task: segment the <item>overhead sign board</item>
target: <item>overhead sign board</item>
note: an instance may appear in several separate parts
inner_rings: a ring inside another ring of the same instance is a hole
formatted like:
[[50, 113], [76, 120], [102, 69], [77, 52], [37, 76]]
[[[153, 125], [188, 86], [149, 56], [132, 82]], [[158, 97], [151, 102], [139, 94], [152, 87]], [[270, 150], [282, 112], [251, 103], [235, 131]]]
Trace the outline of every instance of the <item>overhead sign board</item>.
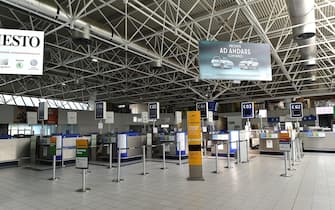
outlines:
[[148, 108], [149, 118], [150, 120], [154, 120], [159, 119], [160, 109], [159, 102], [149, 102], [148, 104]]
[[106, 119], [106, 102], [100, 101], [102, 102], [96, 102], [95, 105], [95, 119]]
[[201, 112], [200, 113], [201, 118], [208, 118], [208, 102], [199, 102], [197, 103], [196, 104], [196, 110]]
[[223, 42], [224, 41], [199, 41], [200, 79], [227, 80], [245, 80], [268, 81], [272, 81], [271, 56], [270, 48], [269, 44], [253, 43]]
[[42, 121], [43, 120], [48, 120], [48, 107], [46, 102], [41, 102], [39, 103], [38, 112], [38, 120]]
[[32, 75], [43, 75], [43, 66], [44, 44], [44, 32], [42, 31], [18, 30], [8, 29], [0, 29], [0, 74], [9, 74]]
[[108, 124], [113, 124], [114, 122], [114, 112], [107, 112], [106, 110], [106, 116], [105, 123]]
[[218, 120], [219, 116], [218, 118], [218, 109], [219, 103], [215, 101], [209, 101], [208, 104], [208, 111], [212, 111], [213, 113], [213, 120]]
[[330, 106], [326, 107], [316, 107], [316, 114], [318, 115], [333, 114], [334, 112], [334, 107]]
[[70, 124], [77, 124], [77, 112], [67, 112], [67, 123]]
[[242, 102], [241, 105], [241, 114], [243, 119], [254, 118], [254, 103], [252, 102]]
[[291, 103], [290, 106], [290, 117], [293, 118], [302, 118], [303, 116], [303, 104], [301, 103]]
[[28, 125], [32, 125], [37, 124], [37, 112], [27, 112], [27, 123]]

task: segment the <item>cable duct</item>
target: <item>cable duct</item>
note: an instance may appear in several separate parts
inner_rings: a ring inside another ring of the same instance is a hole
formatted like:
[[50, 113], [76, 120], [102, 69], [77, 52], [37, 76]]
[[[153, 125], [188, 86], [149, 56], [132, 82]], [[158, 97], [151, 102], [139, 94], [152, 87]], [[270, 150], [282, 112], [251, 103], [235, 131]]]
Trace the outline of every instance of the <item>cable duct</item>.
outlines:
[[286, 0], [286, 3], [293, 28], [293, 36], [299, 46], [306, 46], [301, 48], [300, 47], [301, 60], [304, 60], [303, 65], [306, 66], [312, 66], [317, 64], [315, 59], [316, 55], [316, 41], [315, 37], [316, 31], [315, 17], [314, 4], [314, 0]]

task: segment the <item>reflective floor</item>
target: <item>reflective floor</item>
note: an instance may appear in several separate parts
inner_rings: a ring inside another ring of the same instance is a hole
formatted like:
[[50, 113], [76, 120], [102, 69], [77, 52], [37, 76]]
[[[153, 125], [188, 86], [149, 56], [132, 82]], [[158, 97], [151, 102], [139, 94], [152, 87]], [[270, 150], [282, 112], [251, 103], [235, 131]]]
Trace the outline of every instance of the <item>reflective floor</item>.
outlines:
[[145, 176], [139, 175], [142, 171], [142, 163], [122, 167], [122, 177], [124, 181], [120, 183], [112, 182], [116, 175], [116, 169], [109, 170], [102, 166], [90, 166], [90, 172], [87, 177], [87, 184], [92, 190], [86, 193], [79, 193], [75, 191], [81, 187], [81, 171], [72, 167], [57, 169], [57, 176], [60, 176], [60, 180], [52, 182], [47, 179], [51, 177], [51, 171], [35, 171], [23, 168], [9, 168], [0, 170], [0, 209], [94, 209], [160, 209], [243, 209], [247, 210], [258, 209], [275, 209], [280, 210], [295, 209], [308, 210], [306, 209], [324, 210], [335, 209], [335, 154], [326, 154], [310, 153], [295, 167], [296, 171], [292, 173], [292, 177], [286, 178], [280, 176], [283, 171], [284, 162], [279, 156], [258, 156], [254, 158], [247, 164], [234, 165], [232, 169], [223, 168], [226, 164], [225, 159], [219, 160], [220, 174], [211, 173], [215, 168], [215, 159], [204, 159], [204, 175], [205, 181], [187, 181], [188, 171], [188, 164], [180, 166], [172, 163], [167, 163], [168, 169], [164, 171], [159, 168], [163, 165], [158, 162], [148, 162], [147, 167], [149, 174]]

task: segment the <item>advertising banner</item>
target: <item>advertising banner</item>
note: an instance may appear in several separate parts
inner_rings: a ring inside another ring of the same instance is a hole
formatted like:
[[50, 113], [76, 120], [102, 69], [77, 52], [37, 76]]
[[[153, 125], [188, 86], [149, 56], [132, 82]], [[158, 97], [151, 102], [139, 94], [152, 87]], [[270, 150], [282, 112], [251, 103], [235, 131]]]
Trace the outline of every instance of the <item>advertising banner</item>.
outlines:
[[0, 29], [0, 74], [9, 74], [32, 75], [43, 75], [43, 66], [44, 44], [44, 32], [42, 31], [18, 30], [8, 29]]
[[303, 104], [301, 103], [291, 103], [290, 106], [290, 114], [291, 118], [302, 118], [303, 116]]
[[252, 102], [242, 102], [241, 105], [241, 114], [243, 119], [254, 118], [254, 103]]
[[272, 81], [271, 56], [270, 48], [269, 44], [251, 43], [223, 42], [224, 41], [199, 41], [199, 51], [200, 79], [227, 80], [245, 80], [268, 81]]

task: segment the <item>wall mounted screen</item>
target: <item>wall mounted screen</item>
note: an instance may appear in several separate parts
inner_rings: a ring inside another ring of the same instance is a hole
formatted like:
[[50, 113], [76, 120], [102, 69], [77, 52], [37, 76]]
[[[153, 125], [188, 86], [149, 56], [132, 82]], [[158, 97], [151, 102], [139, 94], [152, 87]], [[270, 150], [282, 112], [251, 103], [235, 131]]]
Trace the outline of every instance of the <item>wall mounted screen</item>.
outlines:
[[200, 79], [227, 80], [245, 80], [268, 81], [272, 81], [271, 56], [269, 44], [251, 43], [223, 42], [224, 41], [199, 41]]

